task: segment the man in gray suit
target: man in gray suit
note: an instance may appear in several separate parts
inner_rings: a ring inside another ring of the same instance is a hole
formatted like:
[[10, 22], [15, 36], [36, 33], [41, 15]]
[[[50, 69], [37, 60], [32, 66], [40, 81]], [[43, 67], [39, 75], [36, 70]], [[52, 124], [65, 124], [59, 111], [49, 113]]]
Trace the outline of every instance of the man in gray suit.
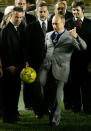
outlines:
[[[41, 68], [39, 77], [41, 86], [41, 91], [42, 95], [46, 101], [45, 101], [44, 105], [45, 104], [47, 103], [47, 106], [50, 111], [50, 117], [49, 115], [50, 125], [53, 126], [58, 126], [60, 122], [61, 104], [61, 100], [63, 88], [65, 83], [67, 82], [70, 70], [70, 62], [73, 50], [76, 48], [80, 51], [81, 50], [85, 50], [86, 48], [87, 47], [85, 42], [78, 36], [76, 32], [76, 28], [75, 28], [69, 32], [64, 28], [65, 23], [65, 19], [64, 16], [58, 15], [58, 14], [53, 17], [52, 21], [53, 29], [55, 30], [48, 33], [47, 34], [45, 39], [45, 43], [47, 48], [46, 56], [43, 63]], [[48, 97], [45, 99], [46, 95]], [[46, 91], [45, 93], [45, 89], [46, 87]]]

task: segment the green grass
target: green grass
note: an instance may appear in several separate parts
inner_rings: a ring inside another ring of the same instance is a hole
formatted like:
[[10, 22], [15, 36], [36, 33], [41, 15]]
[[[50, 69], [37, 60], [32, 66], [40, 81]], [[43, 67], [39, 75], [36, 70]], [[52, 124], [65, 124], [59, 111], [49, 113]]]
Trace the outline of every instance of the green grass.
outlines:
[[33, 111], [22, 111], [20, 112], [21, 116], [20, 117], [20, 121], [16, 121], [18, 122], [14, 124], [11, 124], [3, 123], [1, 119], [0, 122], [0, 131], [91, 131], [91, 115], [84, 114], [83, 112], [79, 113], [73, 113], [71, 110], [67, 111], [63, 109], [62, 110], [61, 117], [61, 121], [59, 126], [57, 127], [50, 127], [49, 124], [49, 120], [48, 116], [45, 116], [41, 119], [37, 119], [34, 114]]
[[20, 111], [20, 121], [16, 121], [18, 122], [14, 124], [10, 124], [4, 123], [2, 122], [4, 121], [0, 120], [0, 131], [91, 131], [91, 115], [84, 114], [83, 112], [79, 113], [74, 113], [70, 110], [66, 110], [64, 109], [64, 105], [62, 101], [62, 105], [61, 120], [61, 121], [59, 126], [57, 127], [50, 127], [49, 124], [49, 120], [48, 116], [45, 116], [41, 119], [37, 119], [35, 116], [33, 111], [25, 110], [23, 99], [23, 87], [20, 93], [19, 103], [19, 107], [18, 107]]

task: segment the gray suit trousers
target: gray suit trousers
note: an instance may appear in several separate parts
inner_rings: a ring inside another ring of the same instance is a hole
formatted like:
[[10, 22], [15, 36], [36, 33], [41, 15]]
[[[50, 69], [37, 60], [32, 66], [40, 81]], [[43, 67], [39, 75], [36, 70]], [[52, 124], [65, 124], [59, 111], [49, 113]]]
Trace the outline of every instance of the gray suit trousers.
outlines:
[[64, 82], [57, 80], [53, 77], [51, 69], [49, 71], [45, 69], [42, 69], [40, 73], [40, 77], [38, 78], [40, 78], [41, 92], [44, 98], [45, 96], [46, 98], [44, 91], [45, 86], [46, 84], [47, 94], [46, 92], [47, 97], [47, 101], [49, 104], [48, 109], [49, 109], [51, 113], [50, 118], [49, 116], [50, 122], [52, 122], [59, 123], [60, 121], [61, 115], [60, 117], [61, 109], [61, 99], [63, 95], [63, 92]]

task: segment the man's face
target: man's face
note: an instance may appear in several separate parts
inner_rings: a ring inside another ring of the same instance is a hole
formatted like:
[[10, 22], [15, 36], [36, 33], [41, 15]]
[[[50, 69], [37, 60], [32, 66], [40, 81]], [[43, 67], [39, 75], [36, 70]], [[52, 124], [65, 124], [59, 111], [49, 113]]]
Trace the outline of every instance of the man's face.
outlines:
[[61, 17], [56, 17], [54, 16], [52, 20], [52, 25], [55, 32], [61, 32], [64, 28], [65, 21], [60, 18]]
[[23, 17], [23, 12], [18, 12], [16, 11], [12, 13], [11, 16], [11, 20], [14, 25], [14, 26], [18, 26], [21, 22]]
[[75, 18], [77, 17], [77, 12], [76, 8], [72, 8], [72, 13]]
[[84, 10], [81, 10], [83, 9], [79, 6], [78, 6], [74, 8], [72, 8], [72, 13], [74, 17], [81, 18], [84, 16]]
[[65, 5], [62, 3], [60, 3], [56, 5], [55, 10], [55, 14], [65, 15], [66, 9]]
[[38, 18], [43, 21], [47, 19], [49, 14], [47, 6], [41, 6], [43, 7], [38, 7], [37, 14]]
[[15, 6], [18, 6], [22, 8], [24, 12], [26, 9], [26, 0], [15, 0]]

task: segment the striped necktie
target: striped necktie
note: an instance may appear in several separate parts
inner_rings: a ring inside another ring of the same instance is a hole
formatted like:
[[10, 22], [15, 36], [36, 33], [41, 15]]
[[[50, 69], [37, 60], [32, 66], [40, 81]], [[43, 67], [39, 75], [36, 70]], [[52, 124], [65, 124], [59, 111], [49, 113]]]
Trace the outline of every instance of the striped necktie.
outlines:
[[42, 29], [45, 36], [46, 33], [46, 25], [44, 21], [42, 23]]
[[58, 41], [59, 33], [56, 33], [55, 38], [53, 40], [53, 44], [56, 45]]
[[78, 28], [81, 29], [82, 27], [82, 20], [78, 18], [77, 22], [78, 20]]

